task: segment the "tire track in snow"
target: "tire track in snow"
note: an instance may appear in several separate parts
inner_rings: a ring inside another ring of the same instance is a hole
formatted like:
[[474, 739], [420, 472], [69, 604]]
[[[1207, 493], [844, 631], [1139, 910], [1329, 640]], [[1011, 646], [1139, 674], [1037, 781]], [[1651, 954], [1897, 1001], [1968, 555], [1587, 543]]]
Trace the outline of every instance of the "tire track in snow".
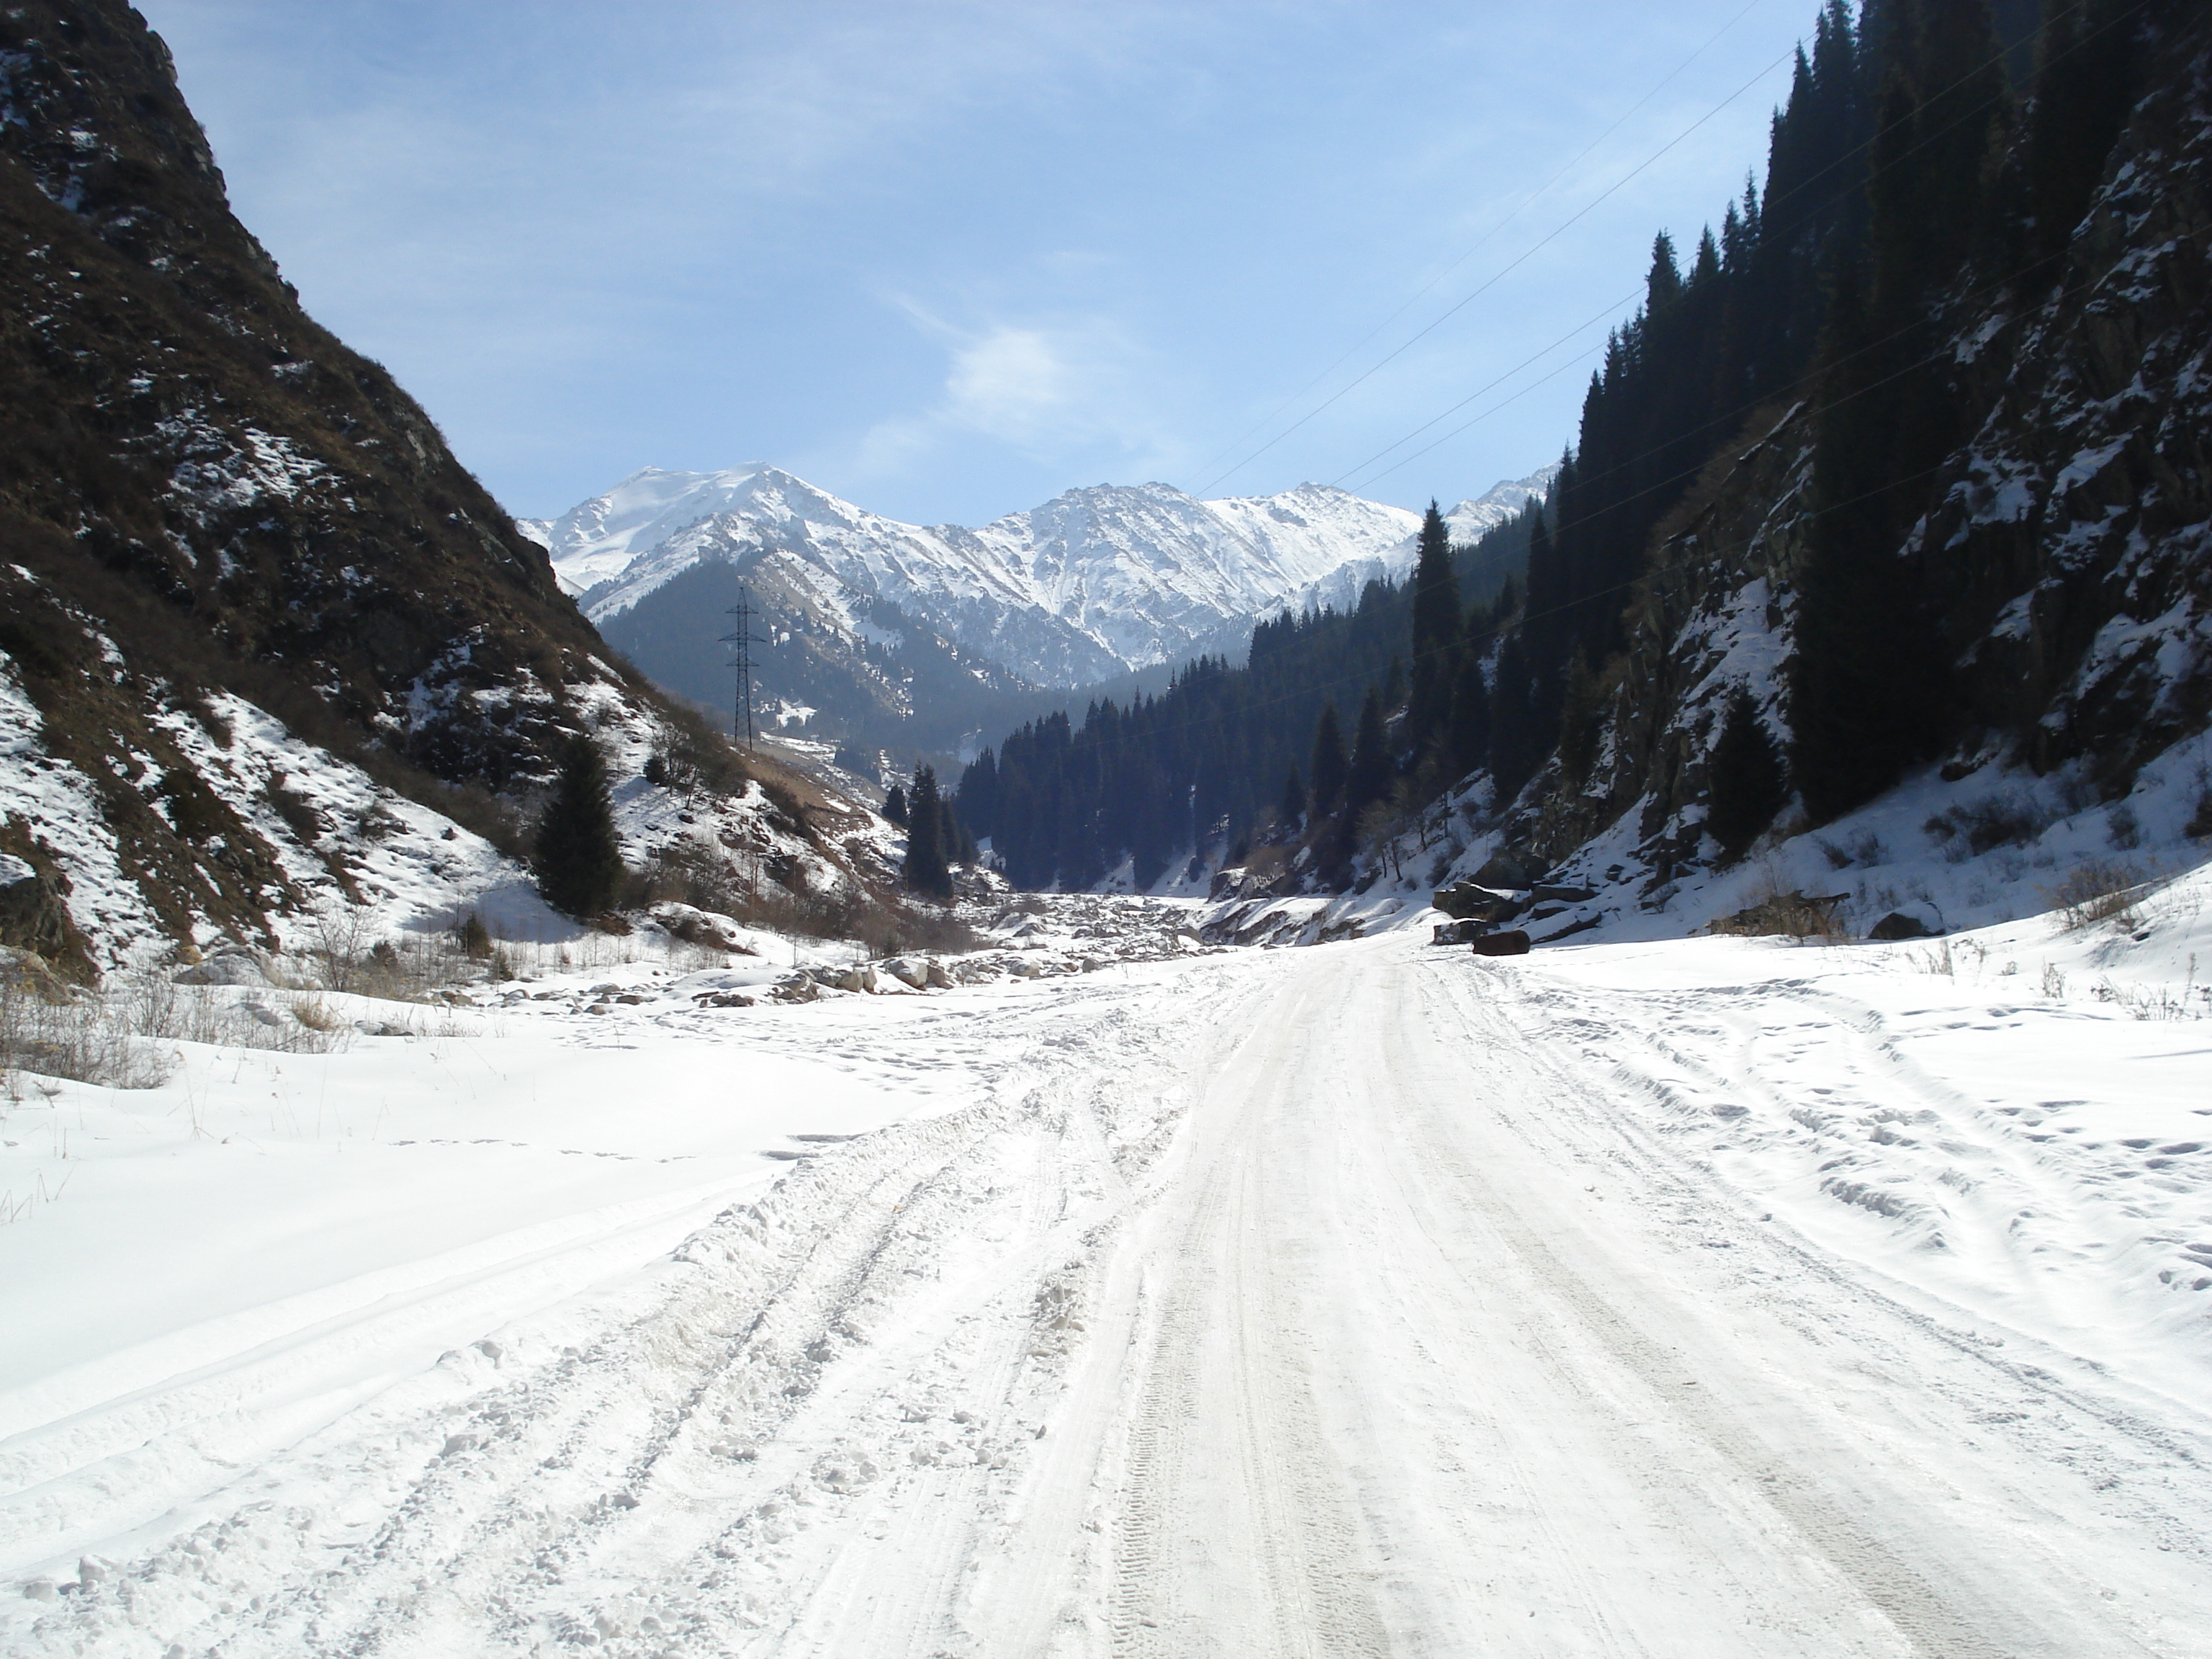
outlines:
[[[2004, 1652], [1966, 1623], [1923, 1576], [1869, 1531], [1838, 1510], [1718, 1400], [1679, 1353], [1649, 1337], [1620, 1313], [1611, 1299], [1559, 1259], [1544, 1231], [1533, 1225], [1480, 1170], [1431, 1139], [1430, 1151], [1555, 1304], [1571, 1311], [1581, 1328], [1645, 1385], [1650, 1396], [1735, 1469], [1793, 1532], [1825, 1559], [1894, 1626], [1915, 1654], [1928, 1659], [2004, 1659]], [[1562, 1096], [1574, 1090], [1572, 1079], [1559, 1078]]]
[[1224, 1651], [1273, 1656], [1382, 1656], [1389, 1645], [1361, 1571], [1361, 1530], [1316, 1414], [1306, 1370], [1293, 1350], [1309, 1326], [1295, 1291], [1276, 1270], [1285, 1233], [1267, 1163], [1274, 1139], [1268, 1117], [1310, 1058], [1299, 1048], [1264, 1040], [1270, 1032], [1313, 1030], [1325, 991], [1316, 963], [1301, 963], [1289, 988], [1243, 1017], [1193, 1111], [1176, 1224], [1159, 1229], [1152, 1251], [1154, 1315], [1146, 1338], [1115, 1540], [1115, 1651], [1133, 1656]]
[[966, 1647], [961, 1610], [977, 1557], [997, 1540], [1030, 1431], [1015, 1419], [1058, 1362], [1036, 1338], [1039, 1286], [1071, 1261], [1172, 1131], [1174, 1087], [1143, 1048], [1171, 1019], [1130, 1026], [1127, 1007], [1159, 994], [1085, 986], [1025, 1017], [988, 1021], [1025, 1045], [996, 1068], [1014, 1097], [894, 1126], [799, 1164], [761, 1199], [728, 1212], [664, 1265], [606, 1288], [597, 1308], [568, 1310], [483, 1342], [240, 1478], [168, 1547], [121, 1563], [31, 1625], [32, 1651], [138, 1656], [171, 1645], [246, 1659], [309, 1652], [523, 1653], [580, 1644], [612, 1656], [682, 1652], [927, 1654]]
[[[2087, 1571], [2055, 1557], [2091, 1528], [2063, 1514], [2046, 1545], [2029, 1530], [2026, 1455], [1996, 1467], [1949, 1516], [1924, 1514], [1962, 1457], [1928, 1476], [1881, 1462], [1970, 1422], [1962, 1402], [2033, 1389], [1817, 1256], [1742, 1222], [1679, 1144], [1639, 1125], [1601, 1064], [1554, 1052], [1510, 1000], [1515, 975], [1392, 941], [1198, 964], [1163, 992], [1083, 993], [988, 1018], [998, 1042], [1027, 1036], [1006, 1097], [836, 1147], [595, 1308], [483, 1344], [222, 1493], [222, 1508], [41, 1617], [23, 1654], [193, 1655], [596, 1653], [886, 1659], [1490, 1653], [1811, 1659], [1838, 1655], [2181, 1655], [2072, 1600]], [[1844, 1382], [1855, 1406], [1893, 1388], [1911, 1413], [1869, 1425], [1828, 1415], [1810, 1392]], [[1667, 1239], [1662, 1208], [1732, 1247], [1716, 1256]], [[1638, 1574], [1705, 1581], [1688, 1619]], [[1621, 1189], [1606, 1212], [1567, 1188], [1600, 1175]], [[2206, 1483], [2177, 1465], [2170, 1510]]]
[[[1903, 1490], [1872, 1499], [1887, 1485], [1877, 1461], [1835, 1490], [1837, 1442], [1811, 1422], [1763, 1415], [1763, 1431], [1741, 1407], [1758, 1395], [1757, 1382], [1729, 1376], [1715, 1351], [1690, 1358], [1650, 1335], [1619, 1296], [1568, 1264], [1522, 1203], [1474, 1164], [1461, 1159], [1454, 1176], [1580, 1323], [1714, 1453], [1731, 1462], [1779, 1519], [1829, 1559], [1923, 1656], [2178, 1654], [2144, 1638], [2096, 1598], [2098, 1588], [2033, 1534], [2039, 1552], [2008, 1552], [2003, 1543], [1962, 1534], [1934, 1509], [1914, 1513]], [[1708, 1227], [1786, 1265], [1820, 1300], [1790, 1310], [1818, 1340], [1864, 1350], [1869, 1375], [1916, 1391], [1958, 1426], [1990, 1420], [1958, 1408], [1987, 1398], [1970, 1391], [1972, 1372], [1985, 1373], [1990, 1393], [2065, 1401], [2101, 1426], [2162, 1445], [2194, 1476], [2193, 1454], [2111, 1401], [2085, 1402], [2047, 1373], [2005, 1358], [1842, 1274], [1835, 1263], [1773, 1234], [1735, 1221], [1709, 1173], [1607, 1107], [1602, 1080], [1577, 1073], [1569, 1046], [1522, 1044], [1501, 1013], [1496, 992], [1521, 989], [1516, 971], [1485, 966], [1477, 982], [1448, 971], [1426, 975], [1429, 1002], [1450, 1006], [1452, 1018], [1516, 1044], [1561, 1118], [1597, 1127], [1656, 1191], [1693, 1201]], [[1566, 1139], [1522, 1113], [1516, 1131], [1529, 1140]], [[2051, 1446], [2014, 1441], [2023, 1467], [2051, 1461]], [[1807, 1474], [1808, 1461], [1825, 1443], [1832, 1471], [1826, 1480]], [[1852, 1046], [1878, 1044], [1881, 1032], [1851, 1023]], [[1884, 1538], [1920, 1544], [1920, 1565]], [[1557, 1002], [1555, 988], [1528, 987], [1534, 1001]], [[2020, 1487], [2015, 1510], [2043, 1507]], [[1617, 1071], [1619, 1054], [1590, 1057]], [[1950, 1368], [1927, 1368], [1931, 1347]], [[1775, 1440], [1785, 1425], [1802, 1437]], [[1994, 1413], [2004, 1427], [2021, 1413]], [[1936, 1589], [1938, 1571], [1954, 1590]], [[1575, 1006], [1586, 1018], [1591, 998]]]

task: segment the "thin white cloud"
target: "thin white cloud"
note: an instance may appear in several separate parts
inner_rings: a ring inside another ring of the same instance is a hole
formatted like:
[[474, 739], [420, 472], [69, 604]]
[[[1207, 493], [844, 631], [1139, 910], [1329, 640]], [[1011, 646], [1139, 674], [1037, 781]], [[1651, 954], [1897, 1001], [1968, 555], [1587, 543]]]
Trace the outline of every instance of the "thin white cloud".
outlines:
[[1111, 428], [1124, 388], [1115, 386], [1111, 342], [1035, 327], [1001, 325], [956, 351], [945, 383], [942, 419], [1033, 453], [1103, 435], [1101, 427]]
[[1163, 368], [1152, 355], [1109, 317], [994, 322], [969, 329], [958, 329], [908, 301], [902, 303], [921, 329], [945, 343], [948, 359], [939, 392], [925, 408], [881, 421], [867, 430], [848, 457], [824, 461], [838, 477], [874, 482], [907, 477], [983, 438], [1034, 462], [1108, 465], [1150, 477], [1174, 473], [1188, 459], [1187, 447], [1172, 431], [1155, 401]]

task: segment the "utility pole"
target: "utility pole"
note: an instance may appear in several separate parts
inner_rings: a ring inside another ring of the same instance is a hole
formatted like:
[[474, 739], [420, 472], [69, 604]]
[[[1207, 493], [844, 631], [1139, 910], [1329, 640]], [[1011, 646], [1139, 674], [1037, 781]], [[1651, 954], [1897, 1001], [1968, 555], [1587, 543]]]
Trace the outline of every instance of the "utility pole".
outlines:
[[752, 609], [750, 605], [748, 586], [740, 583], [738, 603], [726, 613], [737, 622], [734, 633], [721, 637], [720, 642], [732, 646], [735, 659], [726, 665], [735, 672], [735, 703], [733, 714], [733, 736], [741, 731], [749, 752], [756, 746], [751, 685]]

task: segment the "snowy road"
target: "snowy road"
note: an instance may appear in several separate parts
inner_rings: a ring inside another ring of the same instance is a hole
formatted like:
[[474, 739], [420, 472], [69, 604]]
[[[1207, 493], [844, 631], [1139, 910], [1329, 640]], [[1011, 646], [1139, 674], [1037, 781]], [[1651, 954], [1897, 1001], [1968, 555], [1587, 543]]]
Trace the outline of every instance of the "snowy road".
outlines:
[[[1788, 1111], [1861, 1072], [1880, 1155], [1905, 1157], [1941, 1080], [1901, 1059], [1905, 1016], [1792, 981], [1667, 990], [1608, 986], [1565, 955], [1521, 966], [1428, 951], [1405, 938], [1218, 958], [1028, 988], [993, 1006], [930, 1001], [872, 1028], [830, 1006], [745, 1028], [758, 1046], [906, 1073], [996, 1054], [988, 1097], [831, 1146], [662, 1260], [492, 1334], [110, 1547], [85, 1586], [9, 1615], [9, 1652], [462, 1655], [594, 1649], [619, 1655], [1171, 1655], [2189, 1656], [2212, 1652], [2212, 1421], [2174, 1380], [2204, 1374], [2203, 1298], [2184, 1298], [2160, 1343], [2095, 1345], [1959, 1289], [1972, 1215], [1923, 1275], [1911, 1222], [1825, 1197], [1840, 1232], [1792, 1219], [1790, 1137], [1825, 1161], [1839, 1132]], [[1922, 1129], [1960, 1169], [2045, 1157], [1985, 1102]], [[1773, 1097], [1759, 1108], [1684, 1109], [1691, 1074]], [[2203, 1027], [2129, 1027], [2148, 1066]], [[2166, 1179], [2175, 1203], [2202, 1207], [2204, 1185]]]

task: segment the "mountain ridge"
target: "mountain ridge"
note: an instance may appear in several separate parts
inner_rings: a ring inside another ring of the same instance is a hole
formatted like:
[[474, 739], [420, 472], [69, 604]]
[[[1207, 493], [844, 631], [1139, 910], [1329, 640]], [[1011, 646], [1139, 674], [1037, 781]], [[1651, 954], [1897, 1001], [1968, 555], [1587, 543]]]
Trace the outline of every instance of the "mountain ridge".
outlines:
[[[644, 468], [552, 520], [517, 520], [520, 528], [546, 550], [562, 584], [602, 627], [696, 564], [713, 558], [744, 568], [780, 554], [813, 568], [806, 585], [849, 613], [874, 600], [894, 604], [955, 644], [1035, 684], [1074, 687], [1170, 660], [1229, 625], [1304, 605], [1343, 603], [1370, 579], [1401, 576], [1411, 564], [1419, 515], [1329, 486], [1306, 483], [1273, 495], [1203, 501], [1163, 483], [1083, 486], [981, 526], [910, 525], [857, 507], [763, 462], [704, 474]], [[1544, 489], [1553, 467], [1456, 504], [1449, 516], [1460, 539], [1472, 540]]]

